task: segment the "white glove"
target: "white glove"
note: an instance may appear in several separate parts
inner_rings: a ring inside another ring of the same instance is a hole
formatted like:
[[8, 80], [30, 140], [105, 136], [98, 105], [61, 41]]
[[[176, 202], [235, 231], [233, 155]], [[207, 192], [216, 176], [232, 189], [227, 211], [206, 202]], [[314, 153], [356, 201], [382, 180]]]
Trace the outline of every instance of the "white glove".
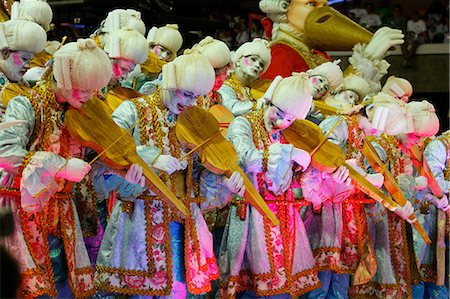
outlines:
[[261, 98], [257, 100], [256, 109], [257, 110], [261, 108], [265, 105], [267, 104], [267, 100], [265, 98]]
[[450, 207], [448, 198], [445, 194], [440, 198], [435, 197], [433, 194], [426, 194], [426, 199], [431, 201], [437, 208], [443, 211], [447, 211]]
[[61, 169], [60, 171], [56, 173], [56, 177], [65, 179], [69, 181], [78, 182], [80, 182], [87, 174], [90, 171], [91, 167], [89, 164], [82, 160], [77, 158], [70, 158], [67, 162]]
[[138, 164], [132, 164], [128, 170], [125, 176], [125, 179], [128, 183], [133, 184], [137, 184], [141, 187], [144, 187], [145, 183], [145, 176], [143, 176], [143, 172], [142, 167]]
[[395, 213], [405, 220], [409, 223], [412, 224], [416, 222], [417, 220], [418, 219], [410, 220], [409, 217], [414, 213], [414, 209], [412, 205], [408, 200], [405, 205], [402, 207], [403, 206], [399, 206], [395, 209], [394, 213]]
[[299, 166], [301, 166], [303, 171], [305, 171], [307, 169], [311, 162], [311, 158], [310, 154], [306, 151], [301, 149], [295, 148], [294, 147], [292, 154], [292, 160], [296, 162]]
[[154, 162], [152, 166], [158, 169], [166, 172], [169, 174], [171, 174], [178, 170], [181, 170], [182, 168], [181, 164], [178, 159], [175, 158], [169, 155], [160, 155]]
[[238, 171], [236, 171], [228, 178], [225, 177], [223, 180], [224, 185], [233, 193], [235, 193], [239, 195], [239, 196], [243, 196], [245, 192], [244, 180], [243, 178]]
[[389, 28], [390, 27], [384, 27], [377, 30], [369, 43], [364, 51], [373, 58], [377, 59], [381, 59], [385, 57], [389, 49], [394, 46], [404, 44], [404, 36], [401, 30]]
[[415, 178], [415, 188], [419, 191], [426, 189], [428, 186], [427, 179], [423, 176], [419, 176]]

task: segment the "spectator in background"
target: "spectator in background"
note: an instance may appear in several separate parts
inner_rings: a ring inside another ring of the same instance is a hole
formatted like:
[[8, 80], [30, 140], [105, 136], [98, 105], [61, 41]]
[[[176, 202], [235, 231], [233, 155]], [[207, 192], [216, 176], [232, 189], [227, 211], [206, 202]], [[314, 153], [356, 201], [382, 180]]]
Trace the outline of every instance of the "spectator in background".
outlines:
[[403, 63], [403, 67], [408, 67], [412, 66], [411, 61], [412, 56], [414, 55], [419, 45], [425, 43], [427, 40], [427, 30], [426, 23], [420, 19], [418, 12], [415, 9], [411, 14], [411, 19], [407, 23], [407, 32], [405, 42], [402, 46], [402, 51], [405, 59]]
[[[443, 23], [442, 20], [437, 20], [434, 18], [430, 18], [428, 21], [428, 37], [430, 42], [433, 43], [442, 43], [444, 40], [445, 34], [448, 33], [448, 26]], [[448, 16], [445, 17], [448, 18]]]
[[375, 9], [375, 13], [379, 16], [382, 22], [382, 24], [387, 24], [387, 22], [390, 18], [391, 17], [390, 0], [383, 0], [381, 6]]
[[361, 17], [359, 23], [370, 31], [375, 32], [382, 24], [380, 17], [375, 13], [374, 12], [374, 8], [372, 3], [368, 3], [366, 6], [367, 15]]
[[399, 29], [403, 32], [405, 33], [406, 32], [407, 20], [405, 16], [403, 14], [402, 7], [399, 5], [395, 5], [392, 11], [392, 15], [388, 20], [386, 24], [388, 26], [395, 29]]
[[445, 13], [446, 15], [446, 10], [445, 6], [442, 1], [438, 0], [434, 0], [430, 5], [428, 8], [426, 13], [428, 21], [429, 21], [432, 19], [434, 19], [439, 22], [441, 20], [443, 20]]
[[236, 26], [235, 35], [235, 48], [239, 47], [246, 42], [248, 42], [250, 39], [249, 33], [246, 20], [238, 16], [239, 17], [235, 17]]

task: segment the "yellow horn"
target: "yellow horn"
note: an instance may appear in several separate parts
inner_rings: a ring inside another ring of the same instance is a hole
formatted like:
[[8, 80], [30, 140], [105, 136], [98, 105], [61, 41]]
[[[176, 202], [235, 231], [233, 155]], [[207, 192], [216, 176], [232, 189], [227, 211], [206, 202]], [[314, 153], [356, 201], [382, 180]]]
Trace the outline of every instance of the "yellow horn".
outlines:
[[309, 13], [305, 21], [305, 34], [309, 46], [315, 49], [331, 51], [347, 50], [351, 50], [356, 43], [368, 43], [371, 39], [373, 35], [371, 32], [351, 20], [331, 7], [328, 6], [315, 9]]

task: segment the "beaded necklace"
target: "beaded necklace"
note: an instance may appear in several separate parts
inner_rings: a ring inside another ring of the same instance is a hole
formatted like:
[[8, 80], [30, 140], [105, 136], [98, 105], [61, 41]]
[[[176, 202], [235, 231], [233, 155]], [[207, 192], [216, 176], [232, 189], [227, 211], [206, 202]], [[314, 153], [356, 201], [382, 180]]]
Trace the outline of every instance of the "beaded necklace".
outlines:
[[30, 92], [30, 101], [34, 109], [36, 117], [36, 129], [35, 127], [31, 140], [34, 141], [28, 145], [35, 144], [38, 150], [48, 150], [50, 136], [54, 131], [63, 126], [62, 119], [63, 110], [61, 105], [56, 101], [56, 97], [51, 88], [51, 81], [47, 80], [40, 84], [35, 86]]
[[[177, 117], [176, 115], [172, 113], [162, 104], [160, 92], [160, 88], [157, 88], [155, 92], [152, 96], [133, 99], [131, 101], [135, 104], [138, 111], [140, 134], [140, 141], [141, 145], [156, 146], [162, 150], [163, 154], [170, 155], [178, 159], [185, 155], [185, 150], [177, 140], [175, 132], [175, 128]], [[172, 186], [173, 186], [173, 175], [169, 176], [166, 172], [161, 172], [160, 177]], [[180, 161], [184, 169], [188, 166], [188, 162], [187, 157]]]
[[248, 101], [254, 101], [254, 100], [251, 94], [251, 89], [248, 87], [243, 85], [237, 78], [234, 73], [222, 84], [231, 87], [235, 93], [238, 100], [243, 102]]

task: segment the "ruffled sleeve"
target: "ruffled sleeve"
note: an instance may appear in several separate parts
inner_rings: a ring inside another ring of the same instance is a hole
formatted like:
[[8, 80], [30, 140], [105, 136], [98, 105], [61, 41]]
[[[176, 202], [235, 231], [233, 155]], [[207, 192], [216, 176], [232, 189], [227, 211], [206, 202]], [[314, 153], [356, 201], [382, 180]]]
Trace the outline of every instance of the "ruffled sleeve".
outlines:
[[371, 93], [377, 92], [381, 90], [381, 84], [380, 82], [383, 76], [387, 74], [390, 64], [386, 60], [382, 59], [376, 59], [368, 55], [365, 50], [367, 45], [365, 44], [356, 44], [353, 49], [353, 55], [349, 59], [349, 61], [354, 70], [355, 74], [361, 77], [366, 80], [369, 84]]
[[428, 163], [432, 172], [443, 192], [448, 194], [450, 189], [450, 181], [446, 180], [444, 176], [444, 171], [446, 167], [447, 155], [447, 150], [444, 144], [438, 139], [437, 139], [430, 142], [427, 146], [424, 151], [424, 156]]
[[223, 105], [236, 116], [244, 115], [245, 114], [251, 111], [253, 107], [253, 102], [249, 101], [241, 101], [238, 99], [236, 94], [232, 88], [226, 85], [222, 85], [220, 89], [218, 91], [222, 99], [222, 105]]

